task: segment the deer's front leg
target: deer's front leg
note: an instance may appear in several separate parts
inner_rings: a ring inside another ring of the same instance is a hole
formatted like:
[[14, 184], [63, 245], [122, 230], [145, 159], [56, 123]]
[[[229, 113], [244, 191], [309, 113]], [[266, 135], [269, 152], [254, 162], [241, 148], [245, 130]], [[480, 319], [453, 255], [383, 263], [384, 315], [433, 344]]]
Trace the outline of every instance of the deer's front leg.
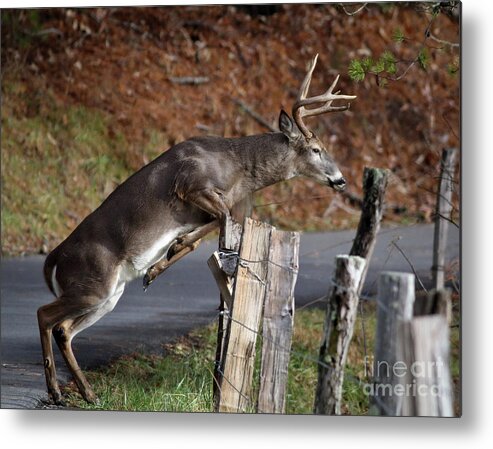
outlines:
[[185, 201], [193, 204], [211, 215], [218, 220], [220, 228], [223, 228], [231, 224], [232, 220], [230, 211], [225, 201], [224, 196], [222, 193], [213, 189], [205, 189], [192, 192], [186, 196]]
[[230, 212], [224, 201], [222, 194], [212, 189], [203, 189], [188, 193], [181, 198], [186, 202], [192, 204], [208, 213], [217, 219], [180, 238], [170, 249], [166, 258], [149, 268], [143, 280], [143, 286], [144, 290], [161, 274], [170, 266], [186, 255], [194, 250], [199, 244], [201, 238], [219, 226], [224, 227], [231, 226], [232, 220]]
[[196, 249], [199, 245], [203, 237], [211, 232], [218, 227], [218, 221], [215, 220], [179, 238], [176, 243], [171, 246], [169, 250], [166, 258], [158, 262], [148, 269], [144, 277], [143, 284], [144, 290], [161, 274], [168, 268], [183, 257]]
[[227, 244], [224, 240], [224, 236], [228, 234], [225, 230], [232, 229], [234, 221], [233, 221], [229, 207], [226, 203], [224, 194], [220, 191], [213, 189], [202, 189], [204, 190], [199, 190], [187, 195], [186, 201], [191, 203], [213, 216], [218, 222], [221, 230], [220, 234], [219, 247], [222, 249], [229, 249]]
[[200, 239], [199, 239], [172, 256], [170, 259], [166, 258], [158, 262], [149, 268], [146, 273], [143, 280], [143, 286], [145, 292], [149, 285], [161, 274], [168, 268], [183, 257], [193, 251], [198, 247], [200, 243]]

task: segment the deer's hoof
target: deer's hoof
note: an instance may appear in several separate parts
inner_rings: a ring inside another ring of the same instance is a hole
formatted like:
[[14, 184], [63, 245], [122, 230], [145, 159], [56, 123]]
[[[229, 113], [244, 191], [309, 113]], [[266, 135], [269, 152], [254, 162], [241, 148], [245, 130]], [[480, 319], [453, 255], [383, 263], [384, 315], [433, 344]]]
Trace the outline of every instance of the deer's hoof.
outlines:
[[99, 399], [95, 394], [95, 393], [91, 391], [83, 394], [83, 396], [86, 402], [87, 402], [94, 405], [100, 405], [100, 403]]
[[167, 260], [170, 260], [175, 255], [180, 252], [184, 247], [182, 241], [184, 240], [180, 238], [181, 239], [177, 239], [175, 243], [172, 245], [170, 247], [168, 251], [166, 256]]
[[152, 283], [154, 279], [150, 277], [149, 273], [146, 273], [143, 279], [143, 288], [144, 292], [147, 291], [148, 288], [151, 283]]
[[66, 403], [61, 393], [59, 391], [57, 392], [53, 392], [50, 394], [53, 402], [56, 406], [63, 407], [67, 406], [66, 405]]

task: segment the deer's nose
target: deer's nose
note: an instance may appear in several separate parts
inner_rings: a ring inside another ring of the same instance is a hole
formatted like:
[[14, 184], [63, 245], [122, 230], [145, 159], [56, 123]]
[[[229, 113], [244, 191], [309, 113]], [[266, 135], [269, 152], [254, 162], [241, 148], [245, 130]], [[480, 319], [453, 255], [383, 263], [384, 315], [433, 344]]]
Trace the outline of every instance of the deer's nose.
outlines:
[[346, 181], [344, 177], [342, 177], [332, 181], [332, 182], [334, 186], [337, 190], [343, 190], [346, 186]]

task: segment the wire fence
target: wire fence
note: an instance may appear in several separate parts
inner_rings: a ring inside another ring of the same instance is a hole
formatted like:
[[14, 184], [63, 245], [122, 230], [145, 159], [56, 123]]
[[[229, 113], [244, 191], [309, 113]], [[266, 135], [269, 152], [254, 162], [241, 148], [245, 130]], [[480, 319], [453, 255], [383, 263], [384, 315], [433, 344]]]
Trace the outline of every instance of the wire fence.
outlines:
[[[280, 350], [285, 351], [302, 359], [309, 362], [330, 370], [331, 366], [323, 362], [317, 357], [295, 349], [281, 345], [273, 339], [266, 336], [261, 332], [246, 325], [240, 321], [233, 318], [226, 309], [225, 311], [220, 311], [216, 316], [216, 318], [221, 315], [226, 316], [227, 319], [254, 334], [261, 340], [267, 340], [277, 348]], [[216, 371], [220, 374], [222, 379], [226, 381], [234, 390], [252, 406], [256, 406], [257, 401], [249, 397], [230, 380], [220, 368], [220, 361], [216, 360], [215, 365]], [[360, 385], [362, 384], [363, 380], [350, 373], [346, 373], [345, 377], [355, 384]], [[220, 391], [222, 387], [216, 383]], [[258, 410], [261, 414], [264, 411]], [[365, 368], [365, 373], [369, 372]]]
[[[319, 357], [292, 347], [291, 333], [288, 340], [284, 339], [282, 344], [278, 341], [266, 335], [257, 328], [247, 325], [243, 322], [231, 314], [227, 309], [219, 312], [217, 316], [227, 321], [228, 326], [236, 325], [254, 334], [253, 346], [258, 339], [264, 342], [268, 341], [269, 345], [278, 351], [282, 351], [305, 361], [316, 365], [319, 370], [319, 385], [320, 382], [323, 370], [330, 372], [337, 370], [339, 376], [337, 381], [342, 389], [342, 374], [349, 381], [360, 386], [365, 383], [377, 381], [377, 379], [371, 379], [369, 365], [370, 358], [368, 354], [370, 350], [369, 338], [367, 334], [367, 323], [368, 315], [366, 315], [365, 304], [370, 302], [376, 305], [377, 314], [379, 323], [382, 316], [387, 317], [383, 319], [382, 324], [387, 318], [393, 330], [388, 329], [384, 331], [391, 334], [385, 336], [394, 338], [397, 334], [397, 328], [393, 329], [400, 315], [397, 311], [398, 306], [396, 302], [401, 300], [400, 295], [393, 299], [394, 290], [389, 294], [390, 290], [380, 299], [378, 294], [370, 295], [361, 294], [359, 284], [355, 286], [349, 282], [345, 285], [340, 285], [335, 277], [336, 273], [335, 266], [329, 264], [328, 268], [334, 270], [334, 278], [330, 280], [327, 289], [327, 293], [317, 298], [313, 299], [298, 309], [299, 310], [316, 305], [326, 305], [329, 315], [349, 312], [340, 312], [340, 308], [333, 305], [331, 301], [341, 294], [345, 297], [351, 298], [352, 304], [357, 304], [357, 309], [351, 309], [358, 314], [361, 322], [361, 328], [362, 346], [364, 365], [364, 375], [355, 375], [344, 369], [346, 355], [339, 355], [339, 345], [343, 344], [346, 352], [352, 335], [355, 316], [356, 315], [352, 314], [349, 323], [349, 332], [346, 328], [343, 335], [344, 343], [337, 342], [337, 351], [335, 347], [329, 346], [331, 351], [337, 352], [337, 355], [328, 354], [330, 358], [325, 358], [321, 345]], [[412, 260], [397, 242], [402, 239], [400, 235], [396, 235], [389, 242], [385, 259], [379, 270], [381, 272], [385, 270], [395, 250], [400, 254], [410, 268], [413, 274], [406, 274], [402, 279], [403, 285], [414, 285], [414, 278], [420, 290], [427, 294], [428, 290], [419, 275]], [[320, 282], [320, 277], [307, 274], [300, 272], [297, 264], [288, 266], [276, 263], [268, 258], [257, 260], [248, 260], [237, 255], [237, 266], [245, 268], [248, 275], [253, 277], [265, 287], [268, 283], [267, 278], [261, 278], [253, 268], [252, 270], [252, 264], [257, 264], [262, 263], [271, 264], [283, 270], [287, 270], [293, 274], [294, 278], [301, 277], [306, 280]], [[215, 360], [220, 365], [215, 367], [215, 372], [221, 375], [222, 381], [227, 383], [249, 404], [258, 408], [258, 402], [249, 397], [250, 391], [250, 385], [246, 385], [242, 380], [240, 387], [227, 377], [221, 364], [222, 360]], [[354, 249], [354, 238], [303, 253], [300, 257], [308, 257], [326, 252], [345, 245], [353, 244]], [[395, 414], [396, 410], [390, 407], [376, 395], [371, 395], [373, 403], [377, 405], [383, 413], [391, 415]], [[398, 279], [395, 274], [387, 273], [388, 280], [383, 279], [382, 284], [382, 292], [386, 287], [386, 282], [398, 282], [395, 284], [388, 284], [394, 289], [401, 286]], [[402, 297], [406, 305], [412, 304], [406, 310], [406, 314], [413, 318], [414, 291], [412, 299], [408, 294], [406, 298]], [[375, 276], [368, 288], [367, 291], [373, 292], [378, 278]], [[342, 320], [345, 318], [338, 318], [335, 320], [326, 316], [326, 325], [331, 325], [327, 323], [340, 323], [339, 319]], [[334, 339], [330, 334], [330, 326], [324, 332], [324, 339]], [[440, 178], [448, 178], [452, 179], [453, 173], [446, 172], [440, 174]], [[391, 233], [396, 233], [394, 229], [379, 231], [379, 236]], [[282, 204], [285, 202], [278, 202], [264, 205], [256, 205], [253, 207], [262, 207], [274, 204]], [[372, 225], [372, 218], [365, 215], [365, 219]], [[366, 201], [369, 188], [365, 186], [365, 201]], [[376, 340], [376, 344], [380, 349], [379, 337]], [[376, 332], [380, 335], [380, 323]], [[391, 351], [395, 351], [395, 344], [393, 344]], [[366, 270], [363, 276], [363, 283], [366, 276]], [[450, 200], [447, 200], [449, 205], [453, 206]], [[375, 349], [375, 354], [379, 354], [379, 350]], [[403, 288], [403, 293], [410, 291]], [[385, 189], [387, 181], [386, 180], [383, 189]], [[322, 198], [326, 196], [313, 197], [316, 198]], [[335, 330], [336, 334], [342, 330]], [[366, 177], [366, 171], [364, 179], [371, 179]], [[362, 209], [365, 207], [366, 203], [362, 205]], [[255, 322], [256, 327], [259, 322]], [[338, 364], [336, 369], [334, 364]], [[317, 386], [317, 396], [319, 391]], [[389, 325], [385, 324], [383, 328]], [[331, 388], [340, 388], [332, 386]], [[377, 204], [376, 200], [373, 204]], [[370, 236], [370, 232], [366, 231]], [[356, 298], [357, 302], [353, 302]], [[371, 257], [371, 251], [369, 257]]]
[[[317, 356], [295, 349], [291, 346], [285, 346], [265, 335], [260, 331], [249, 326], [239, 320], [235, 319], [228, 310], [218, 311], [217, 318], [222, 316], [231, 322], [254, 334], [256, 338], [262, 341], [268, 341], [278, 350], [286, 352], [303, 360], [309, 362], [326, 369], [331, 369], [330, 365], [320, 360]], [[255, 260], [249, 260], [237, 256], [238, 264], [243, 267], [247, 268], [248, 272], [255, 276], [259, 282], [264, 283], [263, 279], [259, 279], [255, 272], [250, 269], [249, 264], [262, 263], [268, 263], [298, 275], [298, 266], [287, 267], [276, 263], [269, 259]], [[255, 401], [247, 397], [244, 392], [229, 379], [221, 369], [220, 361], [216, 360], [216, 372], [220, 374], [223, 380], [227, 382], [236, 392], [250, 404], [253, 405]], [[330, 291], [328, 293], [312, 301], [301, 308], [299, 310], [315, 303], [328, 304]], [[346, 379], [357, 385], [361, 385], [363, 380], [347, 372]], [[332, 288], [336, 288], [340, 290], [346, 288], [340, 285], [333, 279], [331, 283]], [[367, 360], [366, 343], [365, 344], [365, 369], [364, 373], [368, 373], [366, 361]], [[365, 297], [367, 300], [374, 299], [373, 297]], [[220, 390], [221, 386], [216, 384]]]
[[[368, 318], [365, 309], [365, 303], [374, 304], [386, 314], [393, 313], [384, 302], [380, 300], [377, 294], [371, 295], [359, 294], [358, 312], [361, 325], [361, 334], [363, 345], [363, 366], [365, 375], [361, 377], [356, 376], [349, 372], [345, 371], [345, 378], [350, 382], [361, 387], [371, 381], [371, 376], [369, 339], [365, 322]], [[308, 354], [294, 348], [282, 345], [273, 339], [265, 335], [259, 330], [251, 328], [244, 323], [232, 317], [228, 309], [217, 312], [216, 319], [221, 315], [231, 322], [254, 334], [261, 341], [267, 340], [280, 351], [284, 351], [305, 361], [330, 370], [332, 367], [320, 360], [317, 356]], [[291, 272], [306, 279], [320, 281], [319, 277], [312, 276], [299, 273], [299, 268], [295, 266], [286, 267], [269, 259], [253, 260], [242, 258], [238, 255], [238, 264], [248, 270], [259, 282], [265, 283], [255, 272], [250, 269], [250, 264], [267, 263]], [[423, 291], [427, 291], [411, 261], [401, 248], [396, 245], [397, 236], [388, 244], [387, 255], [379, 271], [384, 271], [394, 250], [397, 249], [409, 265]], [[330, 282], [326, 294], [310, 301], [297, 309], [299, 311], [314, 305], [327, 306], [333, 288], [343, 288], [333, 278]], [[252, 407], [258, 406], [257, 401], [249, 397], [228, 378], [221, 369], [220, 362], [216, 360], [216, 372]], [[375, 400], [382, 409], [389, 408], [377, 397]], [[377, 280], [376, 277], [368, 289], [372, 290]], [[329, 248], [333, 248], [344, 243], [340, 243]], [[221, 391], [221, 385], [217, 386]], [[390, 230], [383, 233], [393, 232]], [[261, 413], [261, 410], [256, 410]]]

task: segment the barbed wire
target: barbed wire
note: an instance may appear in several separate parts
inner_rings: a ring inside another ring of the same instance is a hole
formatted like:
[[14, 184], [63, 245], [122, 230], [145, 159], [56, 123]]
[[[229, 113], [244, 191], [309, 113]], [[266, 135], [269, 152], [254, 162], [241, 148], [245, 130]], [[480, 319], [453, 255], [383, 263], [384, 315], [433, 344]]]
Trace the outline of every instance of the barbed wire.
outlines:
[[[332, 366], [328, 364], [321, 361], [318, 357], [307, 355], [306, 353], [296, 350], [291, 347], [287, 347], [279, 343], [272, 338], [267, 336], [263, 335], [263, 333], [248, 326], [240, 321], [236, 319], [231, 316], [228, 310], [221, 311], [216, 315], [224, 315], [228, 319], [249, 331], [253, 333], [262, 340], [266, 340], [270, 342], [275, 346], [281, 349], [286, 352], [288, 352], [325, 368], [326, 369], [332, 369]], [[362, 380], [349, 373], [345, 373], [345, 377], [351, 380], [356, 383], [360, 383]]]
[[403, 250], [398, 246], [396, 242], [397, 240], [393, 239], [391, 243], [401, 254], [407, 262], [412, 270], [415, 276], [415, 277], [419, 284], [422, 289], [423, 290], [427, 293], [429, 292], [428, 291], [421, 280], [416, 271], [414, 266]]
[[[301, 310], [314, 304], [319, 303], [323, 303], [328, 304], [334, 287], [341, 290], [350, 291], [358, 296], [359, 300], [359, 311], [361, 322], [361, 329], [363, 341], [364, 365], [364, 372], [366, 373], [364, 379], [345, 371], [344, 375], [347, 380], [357, 385], [361, 385], [366, 379], [367, 383], [371, 377], [368, 367], [371, 362], [368, 358], [367, 331], [365, 324], [366, 315], [363, 305], [363, 301], [373, 302], [377, 307], [385, 313], [392, 313], [388, 306], [378, 298], [378, 295], [372, 296], [361, 294], [358, 295], [357, 291], [340, 285], [333, 279], [331, 279], [327, 294], [312, 300], [297, 309]], [[334, 367], [326, 363], [319, 358], [293, 348], [291, 345], [285, 346], [269, 336], [264, 335], [260, 330], [254, 329], [233, 317], [228, 310], [218, 312], [217, 317], [222, 315], [232, 322], [251, 332], [264, 341], [269, 341], [274, 347], [311, 363], [315, 363], [319, 367], [330, 370]], [[282, 269], [289, 271], [307, 279], [320, 280], [319, 278], [299, 273], [299, 269], [297, 265], [286, 266], [277, 263], [269, 259], [253, 260], [242, 258], [238, 256], [238, 261], [240, 265], [247, 268], [261, 282], [265, 285], [265, 283], [258, 275], [255, 271], [251, 270], [249, 264], [266, 263], [272, 264]], [[395, 247], [403, 255], [411, 266], [416, 277], [422, 288], [426, 291], [414, 268], [408, 258], [403, 254], [403, 250], [395, 242], [401, 237], [396, 235], [388, 245], [388, 254], [380, 270], [385, 270]], [[225, 374], [219, 365], [216, 372], [243, 398], [252, 406], [258, 405], [253, 399], [249, 397], [234, 384]], [[388, 414], [393, 416], [394, 412], [376, 396], [372, 395], [372, 401]], [[371, 289], [377, 280], [376, 277], [369, 289]], [[386, 232], [396, 232], [393, 228]], [[331, 247], [343, 244], [339, 243]], [[222, 387], [218, 385], [220, 392]]]
[[[196, 356], [198, 355], [202, 360], [206, 362], [205, 367], [211, 375], [214, 383], [222, 395], [222, 386], [215, 374], [212, 370], [208, 368], [207, 363], [214, 362], [214, 367], [218, 374], [220, 374], [222, 379], [226, 380], [227, 383], [241, 396], [250, 404], [253, 406], [254, 404], [251, 398], [247, 396], [234, 385], [227, 377], [221, 369], [220, 366], [221, 365], [220, 361], [216, 360], [213, 361], [200, 353], [201, 352], [195, 352], [194, 355]], [[213, 397], [213, 402], [215, 399]]]
[[247, 268], [249, 263], [268, 263], [278, 267], [287, 271], [292, 272], [296, 274], [298, 274], [299, 270], [299, 266], [292, 266], [288, 267], [275, 262], [269, 259], [253, 260], [246, 259], [241, 257], [238, 255], [237, 257], [240, 264], [240, 265]]
[[[305, 353], [287, 346], [281, 344], [274, 339], [251, 327], [231, 316], [229, 310], [218, 311], [216, 317], [223, 316], [227, 319], [254, 334], [262, 340], [267, 340], [276, 347], [290, 354], [301, 358], [329, 370], [334, 368], [332, 366], [322, 361], [317, 357]], [[258, 405], [256, 401], [246, 395], [228, 378], [220, 367], [222, 362], [217, 360], [215, 362], [217, 371], [226, 382], [243, 398], [252, 406]], [[363, 318], [364, 312], [360, 308], [360, 312], [362, 319], [362, 329], [364, 344], [364, 355], [365, 373], [369, 373], [368, 366], [368, 360], [366, 338], [366, 330], [364, 326]], [[377, 395], [371, 395], [371, 401], [376, 402], [378, 406], [391, 416], [395, 414]], [[389, 313], [391, 312], [385, 304], [376, 297], [369, 297], [361, 294], [360, 299], [371, 300], [375, 302], [384, 312]], [[346, 371], [344, 371], [344, 378], [355, 384], [360, 385], [364, 382], [364, 380]], [[329, 302], [329, 293], [310, 302], [309, 304], [322, 301]], [[221, 393], [222, 391], [221, 386], [213, 374], [213, 377]], [[332, 282], [333, 285], [341, 289], [335, 282]], [[362, 308], [363, 301], [358, 301]], [[368, 381], [368, 374], [365, 379]], [[303, 307], [296, 309], [301, 310]]]
[[[242, 397], [249, 403], [254, 407], [254, 403], [251, 398], [247, 396], [234, 385], [226, 376], [219, 366], [217, 366], [217, 372], [220, 374], [222, 379], [226, 380], [229, 385]], [[218, 387], [222, 394], [222, 386], [218, 383]]]
[[[305, 257], [322, 253], [343, 245], [353, 243], [355, 237], [352, 238], [326, 247], [324, 247], [319, 249], [313, 250], [300, 254], [300, 257]], [[378, 234], [379, 236], [388, 234], [393, 232], [397, 232], [395, 228], [390, 228], [388, 229], [380, 230]]]
[[[272, 338], [264, 335], [258, 330], [254, 329], [238, 320], [232, 317], [228, 310], [218, 312], [217, 317], [222, 315], [232, 322], [253, 333], [262, 340], [266, 340], [273, 344], [277, 348], [315, 364], [329, 370], [333, 368], [332, 366], [322, 361], [317, 357], [309, 355], [305, 353], [283, 345], [276, 341]], [[228, 384], [242, 397], [250, 404], [253, 406], [256, 401], [246, 395], [234, 385], [234, 384], [225, 374], [220, 368], [221, 361], [215, 361], [217, 371]], [[345, 372], [344, 377], [353, 383], [359, 385], [364, 381], [351, 373]], [[367, 368], [367, 357], [366, 342], [365, 345], [365, 361], [365, 372], [369, 372]], [[328, 295], [317, 299], [328, 301]], [[222, 393], [221, 385], [216, 382]], [[366, 337], [365, 331], [363, 331], [365, 341]], [[377, 298], [370, 298], [379, 302]], [[389, 309], [384, 306], [388, 310]]]

